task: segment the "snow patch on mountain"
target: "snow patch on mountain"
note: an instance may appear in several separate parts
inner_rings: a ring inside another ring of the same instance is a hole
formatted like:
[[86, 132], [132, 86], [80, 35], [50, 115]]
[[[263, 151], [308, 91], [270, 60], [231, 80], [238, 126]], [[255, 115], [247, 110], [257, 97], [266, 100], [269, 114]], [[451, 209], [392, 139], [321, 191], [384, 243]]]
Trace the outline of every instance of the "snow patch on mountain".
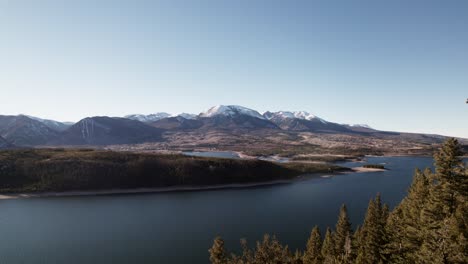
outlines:
[[134, 114], [125, 116], [124, 118], [135, 120], [143, 122], [152, 122], [157, 121], [161, 119], [166, 118], [172, 116], [168, 113], [164, 112], [160, 112], [156, 113], [147, 115], [139, 114]]
[[266, 118], [256, 111], [242, 106], [234, 105], [219, 105], [211, 108], [205, 112], [200, 113], [199, 117], [212, 117], [221, 115], [222, 116], [226, 116], [245, 115], [253, 117], [264, 120], [266, 120]]
[[294, 112], [288, 111], [281, 111], [277, 112], [268, 112], [264, 113], [265, 117], [270, 120], [274, 118], [287, 119], [296, 119], [309, 120], [309, 121], [313, 120], [317, 120], [325, 124], [328, 123], [328, 122], [308, 112], [304, 111], [292, 111]]
[[186, 119], [190, 119], [192, 120], [197, 119], [198, 116], [194, 114], [186, 113], [182, 113], [174, 116], [172, 117], [181, 117]]
[[373, 129], [372, 127], [366, 124], [344, 124], [350, 127], [358, 128], [362, 128]]
[[81, 132], [82, 138], [85, 140], [92, 137], [94, 133], [95, 128], [94, 123], [94, 119], [90, 118], [85, 118], [80, 122]]

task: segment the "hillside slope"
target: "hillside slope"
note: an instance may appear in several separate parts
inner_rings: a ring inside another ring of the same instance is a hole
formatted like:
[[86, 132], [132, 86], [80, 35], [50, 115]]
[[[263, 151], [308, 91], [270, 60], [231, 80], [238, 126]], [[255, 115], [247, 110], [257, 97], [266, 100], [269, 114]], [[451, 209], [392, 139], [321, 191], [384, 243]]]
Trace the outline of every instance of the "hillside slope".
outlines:
[[59, 139], [51, 142], [51, 144], [58, 145], [99, 145], [122, 144], [131, 144], [142, 143], [150, 141], [152, 142], [161, 140], [161, 130], [150, 126], [142, 122], [123, 118], [97, 117], [90, 117], [82, 120], [75, 124], [60, 135]]

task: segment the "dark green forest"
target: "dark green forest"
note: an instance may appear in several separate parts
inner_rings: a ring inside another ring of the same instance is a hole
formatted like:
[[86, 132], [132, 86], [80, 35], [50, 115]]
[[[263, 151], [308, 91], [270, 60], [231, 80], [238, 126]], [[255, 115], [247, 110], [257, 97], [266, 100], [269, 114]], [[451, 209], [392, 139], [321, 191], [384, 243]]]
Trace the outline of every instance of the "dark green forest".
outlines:
[[329, 164], [279, 164], [257, 160], [240, 160], [194, 157], [179, 155], [165, 155], [119, 152], [85, 149], [20, 149], [0, 151], [0, 192], [4, 193], [25, 192], [33, 192], [120, 189], [165, 187], [176, 186], [204, 186], [220, 184], [243, 183], [264, 182], [274, 180], [290, 179], [305, 173], [329, 172], [345, 170], [347, 169]]
[[275, 236], [265, 235], [262, 241], [257, 241], [254, 247], [250, 247], [245, 239], [241, 240], [242, 252], [238, 254], [228, 252], [221, 237], [215, 238], [213, 246], [209, 251], [211, 264], [229, 263], [240, 264], [287, 263], [304, 264], [377, 264], [394, 263], [443, 264], [468, 263], [468, 202], [467, 198], [468, 186], [468, 171], [461, 159], [462, 151], [457, 139], [449, 139], [434, 155], [435, 171], [417, 169], [407, 195], [391, 212], [388, 206], [382, 203], [380, 195], [370, 200], [363, 223], [354, 230], [348, 217], [346, 206], [342, 205], [335, 228], [327, 228], [324, 233], [317, 226], [313, 228], [304, 250], [291, 251], [287, 245], [283, 245]]

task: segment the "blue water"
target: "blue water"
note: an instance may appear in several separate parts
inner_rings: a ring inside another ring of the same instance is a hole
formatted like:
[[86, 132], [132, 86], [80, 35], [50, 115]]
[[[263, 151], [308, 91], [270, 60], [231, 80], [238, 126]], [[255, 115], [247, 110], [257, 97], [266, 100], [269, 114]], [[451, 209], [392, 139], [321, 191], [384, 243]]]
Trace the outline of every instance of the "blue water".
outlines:
[[[393, 207], [400, 202], [411, 182], [415, 167], [423, 168], [432, 165], [432, 158], [401, 157], [369, 157], [367, 163], [384, 163], [390, 170], [382, 172], [344, 174], [327, 178], [316, 178], [279, 185], [263, 187], [192, 192], [84, 197], [44, 198], [9, 200], [0, 200], [0, 263], [66, 263], [70, 264], [95, 263], [103, 264], [138, 263], [208, 263], [208, 250], [215, 235], [222, 235], [229, 249], [238, 250], [239, 239], [245, 236], [251, 243], [261, 238], [264, 233], [275, 233], [282, 242], [293, 248], [303, 248], [312, 227], [317, 224], [323, 229], [327, 226], [334, 226], [341, 203], [347, 203], [353, 225], [361, 223], [369, 200], [380, 191], [383, 200]], [[345, 165], [362, 165], [362, 163], [346, 163]]]

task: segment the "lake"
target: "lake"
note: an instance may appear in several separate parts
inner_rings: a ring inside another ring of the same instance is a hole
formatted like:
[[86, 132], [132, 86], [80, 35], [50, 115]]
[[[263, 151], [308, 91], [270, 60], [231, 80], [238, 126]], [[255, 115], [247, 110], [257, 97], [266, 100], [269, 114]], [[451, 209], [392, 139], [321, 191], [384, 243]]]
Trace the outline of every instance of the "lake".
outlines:
[[[221, 235], [226, 241], [227, 249], [239, 249], [239, 238], [247, 238], [252, 244], [266, 233], [276, 234], [280, 241], [292, 248], [303, 248], [313, 226], [318, 224], [324, 233], [325, 226], [334, 226], [342, 203], [346, 203], [354, 226], [361, 223], [369, 200], [379, 191], [382, 195], [382, 199], [392, 207], [400, 202], [411, 182], [414, 169], [432, 166], [432, 159], [421, 157], [368, 157], [368, 163], [384, 163], [389, 171], [344, 174], [326, 178], [317, 177], [285, 184], [253, 188], [169, 193], [86, 197], [42, 198], [7, 200], [0, 200], [0, 263], [65, 263], [69, 264], [96, 263], [102, 264], [137, 263], [208, 263], [208, 250], [215, 235]], [[348, 162], [340, 165], [359, 166], [363, 164]]]

